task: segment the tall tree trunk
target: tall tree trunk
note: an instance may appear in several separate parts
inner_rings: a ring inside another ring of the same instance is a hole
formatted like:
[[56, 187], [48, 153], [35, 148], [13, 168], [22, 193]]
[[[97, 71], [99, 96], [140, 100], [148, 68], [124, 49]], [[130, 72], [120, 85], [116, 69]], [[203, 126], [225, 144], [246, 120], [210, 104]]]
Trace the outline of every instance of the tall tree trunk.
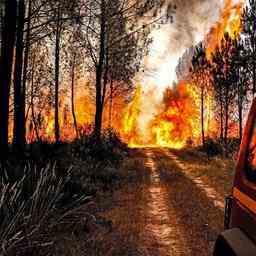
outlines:
[[[242, 88], [241, 88], [242, 86], [238, 80], [237, 85], [237, 103], [239, 119], [239, 139], [241, 143], [243, 130], [242, 124], [243, 118], [243, 105], [242, 107], [243, 101], [243, 97]], [[240, 75], [238, 71], [238, 73], [238, 78]]]
[[96, 106], [95, 121], [94, 134], [97, 141], [100, 141], [102, 125], [103, 101], [102, 103], [102, 79], [104, 66], [105, 50], [105, 29], [106, 23], [105, 18], [105, 0], [101, 0], [101, 20], [100, 41], [100, 51], [98, 64], [96, 68]]
[[252, 66], [253, 71], [252, 69], [253, 75], [253, 86], [252, 90], [253, 98], [255, 96], [256, 88], [256, 66], [255, 59], [254, 59], [256, 55], [256, 54], [253, 54], [253, 68]]
[[[31, 22], [32, 3], [32, 0], [29, 0], [28, 3], [28, 10], [27, 25], [27, 29], [25, 41], [24, 59], [23, 70], [23, 80], [22, 89], [23, 91], [21, 108], [24, 113], [25, 113], [26, 109], [26, 90], [28, 66], [29, 58], [30, 48]], [[27, 117], [25, 118], [24, 127], [24, 139], [26, 143], [26, 129]], [[29, 113], [29, 109], [27, 112]]]
[[40, 141], [40, 137], [38, 129], [38, 124], [35, 116], [34, 101], [34, 80], [35, 64], [35, 57], [33, 54], [32, 61], [33, 59], [32, 63], [31, 78], [31, 103], [30, 101], [31, 107], [32, 120], [33, 122], [34, 128], [36, 135], [37, 141]]
[[16, 8], [17, 4], [16, 0], [5, 0], [5, 14], [3, 28], [1, 49], [0, 66], [0, 84], [1, 82], [0, 91], [0, 135], [1, 133], [0, 140], [0, 149], [1, 153], [0, 156], [1, 160], [5, 160], [7, 156], [8, 150], [8, 133], [9, 111], [9, 103], [10, 87], [12, 71], [13, 61], [13, 54], [15, 41], [16, 25]]
[[201, 90], [201, 128], [202, 142], [203, 147], [205, 144], [205, 140], [204, 125], [204, 89], [202, 85]]
[[222, 143], [223, 141], [223, 136], [224, 138], [223, 133], [224, 135], [223, 130], [223, 126], [224, 128], [223, 121], [223, 116], [224, 118], [223, 111], [223, 102], [221, 98], [220, 106], [221, 110], [220, 108], [220, 120], [221, 124], [220, 133], [220, 139]]
[[225, 121], [224, 136], [224, 142], [227, 146], [228, 132], [229, 116], [229, 106], [228, 91], [228, 87], [226, 87], [225, 92]]
[[75, 129], [77, 138], [79, 137], [79, 134], [77, 124], [76, 116], [75, 111], [74, 94], [75, 77], [75, 69], [76, 57], [76, 53], [74, 53], [72, 65], [71, 76], [71, 108], [73, 119]]
[[241, 143], [243, 131], [242, 123], [243, 117], [243, 108], [241, 102], [239, 105], [239, 139]]
[[25, 105], [24, 107], [25, 94], [22, 82], [23, 66], [23, 55], [24, 45], [23, 40], [24, 32], [23, 34], [24, 29], [25, 7], [24, 0], [19, 0], [18, 9], [17, 31], [16, 48], [15, 68], [14, 75], [14, 130], [13, 135], [14, 135], [13, 139], [14, 147], [15, 152], [19, 154], [23, 154], [24, 150], [25, 142]]
[[40, 141], [40, 137], [38, 129], [38, 126], [35, 114], [34, 103], [33, 96], [30, 97], [32, 97], [31, 102], [31, 111], [33, 124], [36, 136], [37, 141]]
[[54, 124], [55, 130], [55, 142], [58, 143], [60, 138], [59, 116], [59, 80], [60, 60], [60, 38], [61, 34], [60, 15], [60, 8], [59, 6], [58, 12], [56, 32], [55, 45], [55, 114], [54, 116], [55, 120]]
[[113, 128], [112, 127], [112, 117], [113, 101], [113, 82], [111, 79], [110, 86], [110, 91], [109, 106], [109, 129]]

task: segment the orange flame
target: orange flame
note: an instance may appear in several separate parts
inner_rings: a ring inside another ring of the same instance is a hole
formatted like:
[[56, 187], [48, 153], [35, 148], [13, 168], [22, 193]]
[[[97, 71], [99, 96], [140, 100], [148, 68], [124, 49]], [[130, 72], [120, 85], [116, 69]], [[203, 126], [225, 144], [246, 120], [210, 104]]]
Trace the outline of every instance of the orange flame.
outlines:
[[[134, 101], [128, 106], [123, 123], [122, 138], [128, 143], [130, 147], [161, 147], [176, 148], [178, 149], [192, 143], [199, 143], [201, 133], [199, 92], [196, 86], [185, 81], [182, 81], [177, 85], [175, 89], [167, 89], [164, 98], [164, 107], [161, 112], [152, 119], [147, 128], [148, 129], [146, 143], [139, 132], [139, 126], [138, 121], [140, 112], [139, 105], [141, 94], [141, 88], [139, 87], [135, 94]], [[206, 99], [204, 115], [205, 121], [204, 129], [206, 134], [209, 135], [210, 130], [214, 130], [210, 120], [212, 109], [212, 96], [209, 95]]]
[[233, 4], [231, 0], [225, 0], [225, 5], [222, 11], [220, 16], [220, 20], [213, 26], [207, 37], [207, 54], [208, 58], [210, 58], [215, 49], [219, 46], [220, 46], [221, 41], [224, 36], [225, 33], [228, 33], [231, 37], [233, 39], [240, 35], [241, 29], [241, 16], [243, 4], [244, 1], [239, 1], [241, 2], [237, 4]]
[[[140, 126], [138, 122], [141, 111], [141, 98], [145, 97], [153, 102], [153, 98], [149, 95], [144, 95], [140, 87], [138, 87], [133, 100], [127, 108], [123, 120], [123, 126], [121, 134], [123, 139], [128, 143], [130, 147], [160, 147], [181, 148], [191, 143], [198, 144], [201, 140], [201, 131], [202, 129], [200, 111], [200, 91], [199, 87], [191, 82], [180, 81], [174, 89], [167, 89], [163, 100], [164, 107], [159, 106], [158, 114], [154, 116], [149, 124], [144, 131], [140, 131]], [[233, 5], [232, 0], [226, 0], [224, 8], [221, 13], [219, 22], [213, 27], [207, 37], [206, 43], [207, 47], [207, 56], [210, 57], [212, 52], [219, 46], [225, 33], [229, 33], [232, 39], [236, 37], [241, 33], [241, 22], [242, 2]], [[213, 109], [213, 94], [209, 91], [204, 102], [204, 131], [206, 137], [212, 135], [216, 136], [217, 128], [215, 121], [212, 117]], [[143, 133], [145, 138], [142, 139]]]
[[[200, 109], [199, 92], [196, 86], [192, 83], [182, 81], [173, 89], [168, 89], [165, 94], [162, 104], [158, 106], [158, 110], [148, 124], [146, 130], [142, 130], [141, 123], [139, 123], [139, 118], [141, 114], [141, 103], [144, 96], [149, 101], [154, 99], [149, 95], [145, 95], [142, 90], [142, 86], [138, 86], [132, 101], [126, 108], [124, 98], [117, 99], [118, 104], [115, 111], [114, 127], [118, 129], [122, 138], [132, 147], [143, 147], [147, 146], [180, 148], [192, 142], [197, 143], [200, 141], [201, 132], [200, 121]], [[227, 31], [233, 38], [239, 35], [241, 30], [241, 22], [240, 18], [242, 10], [242, 1], [238, 4], [233, 4], [231, 0], [226, 0], [219, 20], [211, 30], [207, 38], [207, 56], [209, 57], [219, 44]], [[33, 121], [31, 109], [27, 109], [28, 114], [27, 129], [27, 142], [33, 142], [38, 138], [34, 128], [37, 128], [40, 139], [50, 141], [54, 141], [54, 109], [52, 105], [41, 107], [37, 101], [35, 103], [36, 121], [36, 125]], [[89, 133], [92, 129], [94, 109], [94, 103], [88, 91], [80, 89], [76, 89], [75, 102], [75, 112], [77, 121], [77, 125], [81, 133]], [[68, 92], [60, 92], [59, 111], [60, 128], [61, 140], [66, 141], [73, 140], [76, 136], [73, 119], [71, 111], [70, 96]], [[209, 94], [205, 103], [205, 129], [206, 135], [215, 132], [216, 128], [211, 116], [213, 101], [213, 97]], [[104, 126], [107, 127], [108, 114], [104, 112]], [[45, 92], [43, 96], [47, 99], [51, 97], [50, 92]], [[13, 124], [10, 120], [10, 128]]]

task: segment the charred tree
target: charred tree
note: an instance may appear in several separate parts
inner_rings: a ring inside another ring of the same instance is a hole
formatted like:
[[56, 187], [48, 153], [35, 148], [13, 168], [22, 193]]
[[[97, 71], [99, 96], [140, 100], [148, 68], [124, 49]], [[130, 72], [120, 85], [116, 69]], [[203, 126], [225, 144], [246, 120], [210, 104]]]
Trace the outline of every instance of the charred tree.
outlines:
[[237, 46], [236, 41], [231, 39], [227, 32], [222, 40], [220, 48], [216, 49], [212, 57], [212, 72], [214, 80], [215, 98], [218, 105], [220, 105], [220, 111], [219, 115], [221, 123], [220, 137], [227, 146], [228, 141], [230, 120], [231, 113], [234, 112], [235, 107], [235, 100], [237, 96], [237, 89], [238, 71], [239, 65], [236, 56]]
[[1, 51], [0, 64], [0, 83], [1, 81], [0, 92], [0, 143], [1, 159], [5, 160], [7, 155], [8, 149], [8, 133], [9, 111], [9, 104], [10, 86], [12, 73], [13, 59], [13, 54], [15, 41], [16, 29], [16, 16], [17, 0], [5, 0], [4, 4], [5, 8], [5, 12], [3, 24], [2, 37]]
[[57, 20], [55, 34], [55, 88], [54, 101], [55, 105], [54, 112], [54, 126], [55, 142], [58, 143], [60, 139], [60, 135], [59, 116], [59, 83], [60, 63], [60, 51], [61, 31], [61, 14], [60, 5], [58, 5], [57, 16]]
[[17, 28], [16, 51], [15, 65], [14, 76], [14, 125], [13, 138], [14, 150], [21, 155], [24, 150], [25, 142], [25, 88], [23, 87], [24, 83], [22, 83], [23, 65], [24, 38], [25, 10], [25, 4], [24, 0], [20, 0], [18, 4], [18, 11]]
[[113, 81], [111, 80], [110, 84], [110, 88], [109, 103], [109, 129], [113, 128], [112, 127], [112, 116], [113, 100]]
[[79, 133], [77, 123], [75, 111], [75, 103], [74, 99], [75, 95], [75, 72], [76, 58], [76, 54], [74, 51], [73, 56], [73, 58], [71, 70], [71, 109], [74, 125], [75, 130], [76, 132], [76, 136], [79, 137]]
[[196, 47], [194, 55], [192, 59], [192, 74], [193, 82], [198, 86], [200, 93], [200, 110], [201, 128], [201, 132], [202, 144], [204, 147], [205, 143], [205, 122], [204, 118], [205, 114], [205, 97], [207, 97], [207, 94], [210, 88], [209, 75], [209, 64], [207, 59], [206, 56], [205, 48], [204, 48], [201, 43], [198, 47]]
[[105, 10], [106, 12], [105, 0], [101, 0], [101, 6], [100, 27], [100, 46], [99, 59], [98, 63], [96, 67], [96, 103], [95, 122], [94, 133], [96, 140], [100, 141], [102, 125], [103, 104], [102, 99], [102, 82], [104, 70], [105, 49], [106, 45], [105, 43], [106, 39], [105, 37], [106, 35], [106, 19]]

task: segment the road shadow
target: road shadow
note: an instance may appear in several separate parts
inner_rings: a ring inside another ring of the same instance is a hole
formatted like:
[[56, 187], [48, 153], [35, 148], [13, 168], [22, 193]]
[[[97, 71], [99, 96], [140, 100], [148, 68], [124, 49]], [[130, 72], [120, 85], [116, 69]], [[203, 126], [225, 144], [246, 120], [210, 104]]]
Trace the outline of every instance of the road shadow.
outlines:
[[168, 189], [168, 201], [171, 207], [175, 209], [176, 215], [179, 225], [183, 231], [188, 245], [193, 253], [192, 255], [211, 255], [213, 245], [218, 235], [223, 229], [223, 221], [224, 215], [222, 209], [218, 208], [202, 189], [191, 179], [184, 174], [182, 169], [173, 161], [166, 156], [162, 156], [162, 154], [156, 151], [155, 157], [161, 180]]

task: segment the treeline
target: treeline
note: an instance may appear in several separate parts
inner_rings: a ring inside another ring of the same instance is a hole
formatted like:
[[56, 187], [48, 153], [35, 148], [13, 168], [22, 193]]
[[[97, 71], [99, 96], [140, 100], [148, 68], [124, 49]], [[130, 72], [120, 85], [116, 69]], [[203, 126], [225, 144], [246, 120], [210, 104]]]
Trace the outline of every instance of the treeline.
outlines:
[[[125, 96], [131, 92], [132, 88], [131, 79], [138, 70], [143, 56], [146, 52], [149, 41], [148, 36], [152, 24], [160, 20], [166, 22], [171, 19], [171, 5], [164, 17], [159, 17], [159, 11], [164, 4], [162, 0], [146, 1], [98, 0], [5, 0], [1, 2], [1, 35], [0, 78], [0, 143], [1, 159], [5, 159], [10, 141], [12, 139], [14, 151], [22, 154], [26, 141], [26, 128], [34, 130], [36, 135], [36, 139], [41, 140], [40, 131], [44, 126], [44, 109], [48, 106], [54, 107], [54, 136], [56, 144], [60, 141], [61, 133], [59, 118], [60, 92], [64, 90], [70, 94], [70, 103], [74, 126], [77, 136], [79, 136], [77, 124], [74, 98], [76, 87], [76, 82], [79, 76], [92, 81], [95, 106], [95, 117], [94, 134], [96, 139], [100, 141], [102, 126], [102, 117], [107, 100], [112, 107], [113, 98], [119, 95]], [[111, 126], [111, 108], [110, 106], [109, 115]], [[147, 19], [141, 18], [147, 13]]]
[[244, 114], [248, 105], [254, 97], [256, 92], [256, 25], [255, 21], [256, 13], [256, 0], [250, 0], [244, 9], [241, 19], [242, 26], [240, 35], [230, 35], [226, 32], [220, 44], [208, 58], [206, 47], [201, 44], [196, 47], [192, 60], [191, 77], [193, 82], [197, 85], [200, 92], [201, 118], [201, 130], [202, 144], [204, 145], [206, 140], [205, 129], [205, 100], [207, 95], [212, 94], [215, 100], [214, 113], [219, 125], [219, 139], [221, 143], [227, 144], [234, 123], [238, 124], [238, 136], [240, 140], [242, 139]]

